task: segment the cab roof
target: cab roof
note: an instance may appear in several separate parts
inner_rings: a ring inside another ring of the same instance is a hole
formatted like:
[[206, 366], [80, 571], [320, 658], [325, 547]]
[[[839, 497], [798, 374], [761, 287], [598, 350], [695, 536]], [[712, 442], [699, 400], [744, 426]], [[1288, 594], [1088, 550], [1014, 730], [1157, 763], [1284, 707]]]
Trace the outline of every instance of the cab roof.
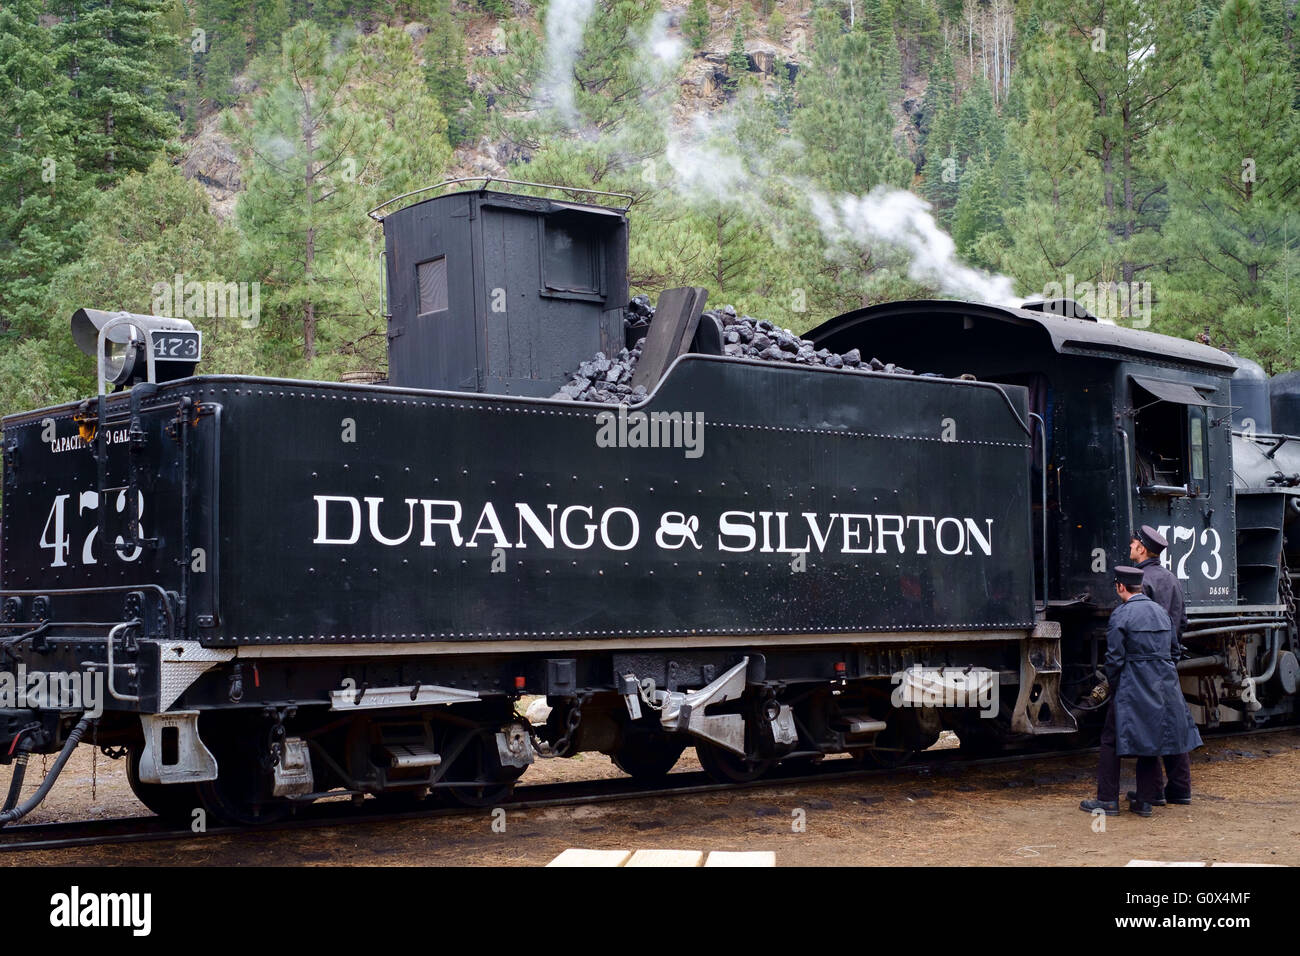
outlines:
[[[1100, 322], [1093, 318], [1074, 318], [1031, 309], [956, 300], [907, 300], [869, 306], [834, 317], [805, 335], [819, 347], [851, 332], [866, 333], [870, 323], [890, 323], [890, 319], [915, 323], [929, 316], [958, 316], [987, 319], [1022, 327], [1027, 335], [1045, 335], [1055, 351], [1060, 354], [1111, 358], [1115, 360], [1135, 359], [1157, 360], [1230, 374], [1238, 365], [1227, 352], [1199, 343], [1152, 332]], [[916, 334], [924, 335], [919, 327]]]

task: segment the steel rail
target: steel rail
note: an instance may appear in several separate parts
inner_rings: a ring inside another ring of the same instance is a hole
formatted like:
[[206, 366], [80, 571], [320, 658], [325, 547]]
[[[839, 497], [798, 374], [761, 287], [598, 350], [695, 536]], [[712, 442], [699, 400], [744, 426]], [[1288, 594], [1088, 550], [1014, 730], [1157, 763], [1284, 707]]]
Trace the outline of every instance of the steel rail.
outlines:
[[[648, 786], [628, 778], [527, 785], [516, 788], [513, 795], [498, 804], [513, 811], [750, 790], [810, 783], [829, 783], [908, 776], [926, 777], [936, 772], [1010, 764], [1023, 764], [1095, 754], [1097, 746], [1064, 750], [1014, 753], [963, 759], [959, 750], [933, 751], [931, 759], [895, 768], [870, 768], [838, 769], [839, 760], [804, 771], [778, 769], [758, 780], [740, 783], [715, 783], [702, 770], [672, 774], [660, 785]], [[330, 801], [307, 806], [300, 814], [288, 820], [252, 826], [217, 826], [200, 834], [149, 815], [101, 821], [56, 822], [13, 826], [0, 831], [0, 854], [82, 847], [234, 836], [346, 825], [474, 816], [489, 812], [493, 807], [449, 806], [442, 805], [399, 811], [380, 809], [377, 801], [368, 801], [361, 809], [346, 801]], [[1252, 730], [1234, 729], [1224, 733], [1202, 732], [1206, 740], [1221, 740], [1300, 730], [1300, 724], [1286, 724]]]

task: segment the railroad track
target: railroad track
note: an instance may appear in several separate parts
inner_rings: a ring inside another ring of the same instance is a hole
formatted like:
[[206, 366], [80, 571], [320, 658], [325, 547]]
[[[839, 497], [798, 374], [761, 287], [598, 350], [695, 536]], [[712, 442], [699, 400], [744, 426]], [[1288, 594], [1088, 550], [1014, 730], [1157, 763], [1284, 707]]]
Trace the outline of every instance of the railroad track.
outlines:
[[[864, 779], [930, 775], [1001, 764], [1029, 764], [1097, 753], [1096, 747], [963, 758], [959, 749], [927, 751], [926, 758], [895, 768], [866, 768], [837, 759], [801, 769], [779, 767], [758, 780], [741, 783], [715, 783], [702, 770], [673, 773], [660, 783], [651, 786], [628, 778], [610, 778], [588, 781], [525, 785], [516, 788], [511, 798], [494, 805], [519, 810], [768, 788], [793, 784], [826, 783]], [[199, 833], [152, 816], [129, 817], [106, 820], [27, 824], [0, 829], [0, 854], [77, 847], [206, 838], [356, 824], [479, 815], [492, 808], [437, 803], [397, 812], [373, 799], [358, 805], [343, 799], [320, 801], [307, 806], [288, 820], [254, 826], [216, 826]], [[1289, 731], [1300, 731], [1300, 725], [1284, 725], [1249, 731], [1202, 734], [1206, 741], [1249, 738]]]

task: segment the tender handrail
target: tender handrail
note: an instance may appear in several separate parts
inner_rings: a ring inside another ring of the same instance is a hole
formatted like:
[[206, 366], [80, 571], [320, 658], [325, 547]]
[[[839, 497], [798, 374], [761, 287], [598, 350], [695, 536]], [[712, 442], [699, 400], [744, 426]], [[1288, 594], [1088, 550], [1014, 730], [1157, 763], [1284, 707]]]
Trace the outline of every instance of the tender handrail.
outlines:
[[635, 198], [630, 194], [517, 180], [490, 176], [466, 177], [447, 180], [434, 185], [419, 188], [389, 199], [368, 211], [366, 215], [378, 222], [382, 222], [384, 217], [375, 214], [382, 209], [409, 197], [463, 183], [474, 182], [481, 182], [480, 191], [485, 190], [493, 183], [548, 189], [564, 192], [611, 197], [626, 200], [623, 211], [630, 207]]

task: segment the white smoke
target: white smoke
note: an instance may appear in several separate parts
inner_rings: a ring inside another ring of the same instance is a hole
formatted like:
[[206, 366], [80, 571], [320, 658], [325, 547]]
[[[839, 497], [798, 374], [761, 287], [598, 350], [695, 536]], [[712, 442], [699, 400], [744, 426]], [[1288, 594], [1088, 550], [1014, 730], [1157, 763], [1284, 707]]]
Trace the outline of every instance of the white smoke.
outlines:
[[692, 115], [685, 130], [679, 131], [668, 128], [665, 157], [674, 174], [672, 182], [674, 190], [687, 201], [728, 203], [742, 200], [755, 192], [752, 174], [734, 148], [736, 124], [734, 116], [727, 112], [711, 115], [700, 112]]
[[676, 73], [686, 48], [681, 38], [669, 34], [670, 16], [666, 11], [658, 11], [653, 17], [644, 37], [632, 39], [637, 43], [641, 73], [656, 84], [666, 81]]
[[[1012, 278], [989, 274], [965, 264], [957, 256], [954, 240], [937, 225], [927, 202], [909, 191], [879, 185], [865, 195], [826, 195], [796, 170], [805, 146], [789, 137], [773, 156], [759, 156], [738, 147], [742, 99], [721, 111], [698, 111], [684, 123], [674, 123], [671, 110], [664, 109], [665, 161], [672, 170], [671, 188], [685, 203], [732, 205], [760, 218], [782, 243], [783, 219], [790, 211], [770, 208], [763, 185], [773, 179], [789, 186], [795, 195], [804, 196], [827, 244], [833, 248], [849, 246], [867, 250], [883, 246], [905, 258], [909, 276], [948, 295], [1003, 305], [1019, 305]], [[594, 0], [552, 0], [546, 13], [546, 73], [542, 83], [543, 97], [571, 129], [582, 122], [573, 98], [573, 73], [581, 48], [582, 35], [594, 8]], [[669, 16], [662, 11], [655, 14], [643, 36], [628, 37], [637, 47], [639, 68], [651, 86], [666, 83], [677, 73], [686, 49], [681, 39], [669, 33]], [[656, 105], [647, 97], [645, 107], [652, 110]]]
[[1015, 293], [1013, 279], [1003, 275], [991, 275], [962, 263], [957, 256], [954, 240], [939, 227], [930, 212], [930, 204], [910, 192], [878, 185], [865, 196], [841, 195], [833, 198], [817, 192], [810, 193], [811, 205], [825, 239], [832, 245], [849, 244], [862, 248], [870, 247], [874, 243], [883, 243], [907, 254], [909, 276], [915, 280], [935, 286], [947, 294], [1000, 305], [1019, 305], [1021, 300]]
[[579, 120], [574, 97], [574, 70], [586, 25], [593, 11], [594, 0], [552, 0], [547, 9], [545, 20], [546, 46], [546, 71], [541, 83], [542, 96], [569, 126], [575, 126]]

